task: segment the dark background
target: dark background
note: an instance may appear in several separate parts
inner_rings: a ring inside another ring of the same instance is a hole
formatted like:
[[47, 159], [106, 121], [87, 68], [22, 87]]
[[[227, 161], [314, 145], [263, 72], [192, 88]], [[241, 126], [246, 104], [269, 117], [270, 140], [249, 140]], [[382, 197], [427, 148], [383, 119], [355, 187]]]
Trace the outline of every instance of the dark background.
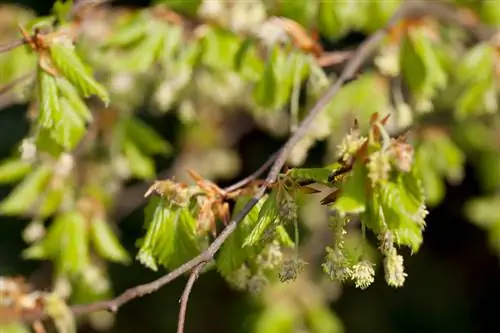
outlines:
[[[447, 188], [446, 200], [427, 217], [428, 226], [424, 235], [424, 244], [418, 254], [404, 258], [409, 277], [402, 289], [394, 289], [386, 285], [381, 270], [377, 271], [376, 283], [364, 292], [346, 285], [340, 299], [331, 306], [344, 323], [347, 333], [375, 332], [427, 332], [489, 332], [498, 327], [498, 315], [500, 295], [500, 261], [487, 246], [486, 235], [463, 218], [462, 207], [467, 199], [480, 193], [473, 171], [468, 168], [465, 179], [461, 185]], [[245, 295], [232, 291], [216, 273], [212, 272], [204, 275], [196, 284], [189, 303], [186, 332], [246, 332], [250, 330], [251, 314], [258, 312], [258, 307], [250, 302]], [[186, 279], [179, 279], [154, 294], [127, 304], [119, 311], [113, 332], [174, 332], [177, 324], [178, 302]], [[30, 276], [38, 267], [40, 263], [24, 261], [19, 256], [25, 245], [20, 235], [27, 221], [4, 218], [0, 220], [0, 275], [19, 274]], [[0, 111], [0, 159], [6, 158], [28, 129], [28, 124], [24, 117], [26, 106], [17, 106]], [[247, 175], [280, 144], [262, 132], [254, 131], [245, 136], [237, 146], [242, 155], [253, 158], [244, 158], [240, 177]], [[152, 280], [163, 273], [155, 274], [136, 263], [129, 267], [112, 265], [110, 269], [115, 292], [120, 292], [129, 287]], [[143, 209], [139, 208], [120, 223], [122, 238], [129, 251], [135, 253], [134, 241], [142, 235]], [[51, 9], [52, 1], [15, 1], [32, 8], [45, 15]], [[353, 34], [340, 42], [336, 47], [358, 42], [363, 36]], [[171, 133], [172, 122], [166, 121], [155, 127], [163, 133]], [[129, 1], [114, 1], [114, 4], [147, 5], [148, 1]], [[322, 149], [315, 149], [310, 159], [318, 160]], [[4, 187], [0, 191], [2, 198], [10, 190]], [[84, 332], [93, 332], [89, 327]]]

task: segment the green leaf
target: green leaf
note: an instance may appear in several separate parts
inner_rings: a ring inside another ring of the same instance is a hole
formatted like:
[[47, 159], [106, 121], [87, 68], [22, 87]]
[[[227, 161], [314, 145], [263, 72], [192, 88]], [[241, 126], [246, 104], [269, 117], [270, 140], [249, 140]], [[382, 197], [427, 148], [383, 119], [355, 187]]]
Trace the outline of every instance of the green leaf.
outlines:
[[[495, 112], [494, 108], [489, 107], [485, 102], [489, 92], [495, 94], [494, 87], [491, 80], [488, 81], [484, 81], [478, 82], [474, 84], [463, 92], [463, 93], [456, 102], [456, 106], [455, 115], [458, 120], [464, 120], [468, 117], [479, 115], [486, 112]], [[496, 108], [497, 105], [495, 101], [494, 107]], [[497, 98], [494, 95], [493, 98]]]
[[73, 7], [73, 1], [71, 0], [64, 1], [62, 0], [57, 0], [54, 4], [52, 10], [56, 17], [59, 22], [63, 23], [67, 22], [70, 13]]
[[278, 89], [277, 82], [276, 73], [274, 68], [273, 57], [270, 57], [267, 61], [264, 68], [263, 73], [260, 79], [257, 83], [255, 87], [253, 92], [253, 96], [257, 105], [266, 108], [273, 108], [276, 102]]
[[77, 54], [74, 47], [69, 39], [65, 39], [61, 41], [53, 44], [50, 46], [50, 53], [54, 64], [57, 68], [80, 92], [85, 97], [89, 97], [92, 95], [97, 95], [107, 106], [109, 103], [109, 96], [104, 86], [103, 86], [93, 78], [91, 70], [83, 63]]
[[318, 5], [315, 1], [286, 1], [279, 4], [279, 15], [289, 18], [295, 21], [301, 25], [305, 27], [309, 27], [313, 21]]
[[500, 225], [500, 215], [498, 212], [498, 207], [500, 207], [500, 196], [491, 196], [489, 197], [475, 198], [466, 203], [465, 212], [468, 218], [478, 225], [484, 228], [490, 228], [496, 225]]
[[455, 76], [460, 83], [471, 83], [475, 82], [478, 83], [484, 81], [489, 81], [494, 70], [495, 49], [488, 43], [481, 43], [468, 50], [466, 54], [462, 57], [458, 66], [456, 69]]
[[150, 179], [154, 178], [155, 174], [155, 166], [153, 160], [145, 155], [144, 155], [136, 144], [129, 140], [126, 140], [123, 147], [123, 151], [128, 163], [128, 166], [133, 175], [139, 178], [144, 179]]
[[104, 43], [103, 47], [115, 47], [126, 46], [137, 42], [145, 37], [149, 31], [149, 26], [141, 15], [135, 15], [123, 23], [120, 23], [116, 29], [114, 34], [108, 39]]
[[288, 171], [287, 175], [294, 179], [298, 181], [305, 180], [309, 180], [313, 181], [327, 185], [331, 185], [331, 182], [328, 180], [330, 175], [333, 172], [329, 169], [325, 168], [293, 168]]
[[333, 39], [339, 38], [347, 33], [350, 27], [349, 16], [350, 7], [353, 5], [348, 2], [324, 0], [320, 0], [318, 11], [318, 25], [320, 32], [328, 38]]
[[340, 216], [344, 216], [347, 214], [357, 214], [365, 211], [367, 197], [366, 193], [367, 189], [367, 172], [362, 163], [356, 162], [354, 165], [350, 175], [346, 179], [345, 183], [341, 185], [340, 195], [331, 207], [336, 210]]
[[84, 217], [78, 212], [67, 212], [58, 216], [57, 219], [61, 219], [62, 223], [66, 223], [65, 231], [60, 240], [60, 248], [59, 257], [57, 262], [60, 273], [66, 273], [71, 275], [80, 273], [90, 262], [89, 251], [89, 236], [87, 223]]
[[12, 183], [17, 181], [23, 178], [32, 171], [32, 167], [31, 163], [22, 160], [18, 158], [11, 158], [3, 161], [0, 165], [0, 184]]
[[0, 324], [0, 332], [5, 333], [31, 333], [31, 331], [27, 325], [20, 323], [10, 323], [8, 324]]
[[277, 190], [273, 190], [269, 195], [263, 205], [261, 210], [259, 212], [257, 223], [252, 230], [243, 243], [243, 247], [247, 247], [252, 246], [259, 242], [267, 228], [272, 225], [279, 215], [279, 210], [277, 200]]
[[161, 264], [171, 270], [176, 268], [200, 253], [198, 239], [196, 235], [196, 221], [187, 208], [181, 207], [174, 207], [165, 203], [163, 200], [155, 200], [148, 208], [145, 224], [149, 226], [145, 237], [141, 242], [141, 246], [138, 258], [141, 262], [150, 268], [156, 271], [156, 263]]
[[38, 71], [38, 96], [40, 112], [39, 113], [39, 123], [41, 127], [48, 128], [52, 128], [57, 125], [58, 120], [61, 118], [61, 113], [62, 113], [58, 98], [58, 92], [56, 80], [52, 75], [39, 68]]
[[428, 99], [434, 97], [438, 89], [443, 88], [447, 82], [447, 77], [440, 63], [435, 50], [436, 47], [422, 29], [409, 30], [409, 34], [405, 36], [402, 41], [400, 58], [403, 77], [406, 82], [414, 93], [417, 99]]
[[130, 263], [130, 258], [127, 252], [122, 246], [118, 240], [117, 237], [109, 225], [107, 221], [101, 218], [97, 217], [91, 221], [90, 228], [90, 235], [92, 242], [95, 247], [96, 251], [104, 258], [111, 261], [123, 263]]
[[71, 188], [70, 184], [66, 183], [65, 186], [60, 186], [56, 188], [51, 188], [48, 192], [43, 195], [43, 201], [38, 209], [39, 216], [43, 218], [48, 217], [56, 212], [59, 208], [64, 198], [64, 194], [70, 194], [67, 192], [68, 188]]
[[167, 154], [172, 151], [172, 147], [161, 136], [157, 134], [153, 128], [141, 121], [137, 117], [126, 119], [126, 125], [127, 137], [143, 152], [147, 154]]
[[20, 183], [0, 205], [0, 213], [7, 215], [18, 215], [26, 213], [36, 203], [42, 192], [49, 182], [52, 175], [52, 169], [46, 165], [42, 165], [26, 177], [21, 184]]
[[39, 128], [38, 132], [35, 138], [35, 143], [38, 151], [44, 152], [48, 153], [54, 157], [58, 157], [64, 150], [62, 146], [58, 142], [57, 143], [53, 137], [50, 129], [43, 128]]
[[[228, 238], [221, 248], [217, 255], [216, 260], [217, 269], [223, 277], [228, 277], [235, 271], [240, 268], [243, 263], [249, 258], [249, 256], [255, 253], [253, 248], [241, 246], [245, 240], [251, 233], [259, 218], [259, 213], [262, 209], [265, 200], [261, 199], [252, 209], [238, 225], [236, 229]], [[249, 198], [241, 197], [237, 201], [233, 213], [233, 217], [240, 212], [243, 207], [249, 200]]]
[[234, 61], [242, 43], [240, 38], [231, 32], [222, 28], [212, 27], [205, 34], [202, 40], [203, 49], [202, 54], [202, 63], [214, 69], [225, 70], [231, 69], [234, 65]]
[[425, 215], [417, 213], [413, 214], [405, 209], [409, 205], [407, 200], [411, 200], [411, 194], [406, 194], [406, 203], [402, 198], [405, 194], [404, 192], [410, 190], [413, 185], [410, 180], [406, 180], [405, 186], [401, 188], [401, 182], [399, 185], [392, 182], [388, 182], [379, 188], [380, 198], [380, 204], [382, 208], [384, 221], [395, 236], [395, 242], [399, 245], [405, 245], [410, 247], [413, 252], [417, 252], [423, 240], [422, 233], [425, 223], [423, 219]]
[[239, 49], [235, 56], [234, 65], [234, 69], [246, 80], [253, 82], [257, 82], [261, 77], [265, 66], [263, 60], [259, 57], [257, 49], [257, 42], [253, 39], [248, 38], [241, 44]]
[[71, 107], [84, 121], [89, 122], [93, 120], [93, 117], [91, 112], [88, 108], [86, 104], [81, 98], [78, 91], [69, 81], [62, 77], [57, 77], [57, 85], [59, 90], [60, 96], [65, 98], [67, 102]]
[[154, 3], [158, 3], [167, 5], [168, 7], [174, 11], [179, 13], [184, 14], [191, 16], [196, 16], [199, 8], [202, 3], [203, 0], [190, 0], [186, 1], [172, 0], [155, 0]]
[[56, 126], [51, 129], [51, 135], [57, 143], [59, 143], [63, 147], [68, 150], [74, 149], [84, 136], [86, 129], [84, 121], [66, 98], [60, 98], [59, 102], [60, 102], [62, 112]]
[[148, 35], [136, 46], [132, 50], [128, 51], [129, 53], [125, 60], [125, 64], [120, 64], [131, 71], [138, 72], [143, 72], [151, 68], [151, 67], [159, 58], [164, 47], [164, 43], [166, 39], [164, 26], [163, 29], [149, 29]]

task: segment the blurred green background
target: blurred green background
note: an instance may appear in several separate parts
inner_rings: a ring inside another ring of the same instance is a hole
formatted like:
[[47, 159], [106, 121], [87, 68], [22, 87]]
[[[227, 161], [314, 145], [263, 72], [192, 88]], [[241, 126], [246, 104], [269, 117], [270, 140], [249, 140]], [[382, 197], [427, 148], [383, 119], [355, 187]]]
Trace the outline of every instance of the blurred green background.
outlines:
[[[427, 332], [488, 332], [498, 330], [498, 303], [500, 299], [500, 261], [488, 247], [485, 233], [463, 219], [462, 206], [470, 198], [480, 193], [473, 171], [468, 168], [464, 182], [458, 186], [448, 187], [445, 201], [432, 211], [427, 220], [428, 226], [424, 235], [424, 245], [417, 255], [404, 257], [409, 277], [402, 289], [390, 288], [381, 277], [383, 273], [378, 269], [376, 282], [364, 292], [348, 285], [343, 288], [341, 297], [331, 306], [343, 323], [346, 332], [352, 333], [371, 332]], [[246, 294], [235, 292], [214, 271], [204, 275], [196, 284], [189, 303], [186, 332], [218, 333], [233, 332], [250, 332], [253, 324], [252, 317], [259, 312], [259, 305], [253, 302]], [[183, 277], [151, 295], [127, 304], [118, 312], [116, 324], [110, 332], [174, 332], [177, 324], [178, 301], [185, 283]], [[32, 276], [35, 272], [40, 275], [40, 263], [21, 260], [20, 252], [26, 247], [20, 234], [28, 221], [2, 217], [0, 223], [0, 275], [19, 275]], [[237, 144], [238, 151], [243, 157], [241, 171], [236, 180], [250, 173], [282, 143], [255, 129], [243, 137]], [[26, 106], [16, 106], [0, 111], [0, 159], [6, 158], [28, 129], [28, 123], [25, 118]], [[156, 274], [137, 263], [130, 266], [111, 265], [110, 272], [115, 293], [119, 293], [128, 287], [149, 281], [159, 276], [162, 272]], [[136, 253], [135, 240], [143, 234], [143, 214], [141, 206], [120, 223], [121, 236], [130, 253]], [[32, 8], [41, 14], [46, 14], [52, 6], [52, 1], [14, 1]], [[171, 137], [176, 123], [166, 119], [154, 122], [154, 127], [165, 136]], [[357, 34], [350, 34], [336, 45], [325, 43], [326, 49], [358, 43], [364, 36]], [[319, 144], [312, 150], [308, 160], [310, 164], [321, 160], [322, 148]], [[129, 1], [114, 1], [114, 4], [140, 6], [148, 5], [148, 1]], [[9, 188], [3, 187], [0, 191], [2, 197], [8, 193]], [[91, 326], [84, 328], [81, 332], [93, 332]], [[169, 166], [160, 164], [159, 171]]]

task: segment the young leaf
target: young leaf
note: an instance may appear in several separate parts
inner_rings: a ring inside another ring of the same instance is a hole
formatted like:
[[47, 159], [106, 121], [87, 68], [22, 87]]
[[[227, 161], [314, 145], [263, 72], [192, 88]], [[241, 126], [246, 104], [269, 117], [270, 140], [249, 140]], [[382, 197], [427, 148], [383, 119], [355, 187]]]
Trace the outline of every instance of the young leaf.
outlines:
[[298, 181], [305, 180], [309, 180], [328, 185], [331, 185], [331, 182], [329, 181], [329, 177], [332, 171], [326, 168], [293, 168], [288, 171], [287, 175], [294, 179]]
[[72, 108], [84, 121], [88, 122], [92, 121], [93, 117], [92, 114], [85, 103], [81, 98], [79, 94], [77, 89], [66, 79], [62, 77], [57, 77], [57, 85], [59, 90], [60, 96], [65, 98], [68, 103]]
[[[59, 208], [64, 198], [64, 194], [68, 194], [67, 190], [72, 187], [62, 186], [58, 186], [60, 187], [50, 189], [48, 192], [43, 194], [43, 201], [40, 205], [38, 209], [38, 213], [40, 217], [44, 218], [48, 217], [56, 212]], [[68, 185], [70, 184], [65, 184]]]
[[40, 195], [50, 180], [52, 173], [52, 169], [46, 165], [42, 165], [26, 177], [21, 184], [20, 183], [0, 205], [0, 213], [8, 215], [17, 215], [26, 213], [37, 201]]
[[126, 46], [134, 43], [140, 40], [146, 36], [148, 32], [149, 28], [148, 24], [143, 20], [141, 16], [137, 15], [131, 18], [126, 22], [119, 25], [115, 31], [116, 31], [110, 38], [106, 40], [103, 46], [106, 47], [115, 47]]
[[50, 52], [53, 62], [57, 68], [80, 92], [85, 97], [89, 97], [92, 95], [97, 95], [107, 106], [109, 102], [109, 96], [104, 86], [103, 86], [94, 79], [90, 70], [81, 60], [77, 54], [73, 45], [71, 45], [69, 40], [63, 40], [63, 41], [52, 44], [50, 48]]
[[155, 132], [155, 130], [140, 120], [137, 117], [126, 119], [127, 136], [141, 151], [147, 154], [167, 154], [171, 152], [172, 148], [160, 135]]
[[62, 113], [57, 125], [51, 129], [51, 135], [58, 144], [68, 150], [75, 148], [82, 138], [85, 133], [86, 128], [84, 122], [80, 116], [72, 107], [69, 101], [65, 98], [60, 98], [59, 102], [60, 102]]
[[52, 128], [58, 124], [58, 121], [61, 117], [61, 109], [58, 98], [58, 92], [56, 80], [52, 75], [39, 68], [38, 71], [38, 80], [39, 120], [40, 126], [46, 128]]
[[152, 200], [146, 209], [145, 216], [145, 226], [147, 226], [147, 232], [145, 237], [139, 242], [140, 248], [138, 256], [139, 261], [152, 270], [157, 270], [157, 263], [161, 264], [170, 269], [174, 269], [188, 260], [199, 254], [199, 246], [196, 234], [196, 221], [187, 208], [181, 207], [176, 207], [166, 203], [163, 199], [157, 198]]
[[172, 270], [199, 254], [199, 247], [196, 235], [196, 221], [187, 208], [178, 208], [170, 212], [164, 222], [161, 232], [159, 236], [156, 248], [156, 253], [159, 262], [169, 269]]
[[153, 160], [148, 157], [142, 153], [140, 149], [132, 141], [126, 140], [123, 147], [125, 157], [126, 157], [129, 167], [133, 175], [139, 178], [144, 179], [152, 179], [155, 174], [155, 166]]
[[263, 205], [261, 210], [259, 212], [257, 223], [252, 230], [243, 243], [242, 247], [249, 247], [254, 245], [259, 242], [267, 228], [272, 225], [279, 215], [279, 209], [277, 201], [277, 190], [273, 190], [269, 195]]
[[90, 234], [91, 240], [97, 252], [104, 258], [111, 261], [123, 263], [129, 263], [130, 261], [129, 255], [119, 242], [116, 235], [110, 227], [108, 222], [101, 218], [97, 217], [92, 220], [90, 226]]
[[235, 58], [241, 45], [241, 41], [239, 37], [228, 31], [221, 28], [215, 28], [210, 28], [206, 33], [202, 41], [203, 48], [202, 55], [202, 62], [206, 65], [215, 69], [223, 70], [232, 68], [234, 64]]
[[273, 58], [275, 57], [270, 57], [267, 61], [264, 68], [263, 73], [260, 79], [257, 83], [255, 87], [253, 92], [253, 96], [255, 100], [257, 105], [266, 108], [271, 108], [275, 106], [276, 100], [276, 96], [278, 89], [278, 84], [276, 74], [274, 67], [274, 63]]
[[32, 167], [31, 163], [22, 160], [18, 158], [11, 158], [3, 161], [0, 165], [0, 183], [3, 184], [16, 182], [24, 177], [30, 172], [32, 171]]
[[129, 56], [125, 60], [125, 64], [123, 64], [127, 69], [136, 72], [143, 72], [151, 68], [151, 67], [158, 59], [160, 55], [163, 50], [164, 43], [166, 39], [163, 29], [158, 30], [150, 31], [146, 38], [145, 38], [135, 47], [129, 52]]
[[366, 169], [362, 163], [356, 162], [350, 174], [343, 185], [341, 185], [341, 193], [337, 200], [333, 203], [331, 207], [336, 210], [341, 216], [345, 216], [347, 214], [355, 214], [364, 212], [367, 198], [366, 196], [367, 184], [367, 173]]
[[[232, 273], [241, 267], [241, 266], [252, 252], [252, 249], [248, 247], [243, 247], [242, 245], [253, 229], [259, 217], [259, 213], [262, 209], [265, 200], [261, 199], [252, 209], [239, 224], [237, 228], [226, 241], [222, 246], [216, 258], [216, 263], [218, 271], [220, 272], [222, 276], [227, 277]], [[239, 198], [236, 203], [234, 210], [233, 216], [239, 212], [244, 205], [248, 202], [249, 198]]]
[[78, 212], [66, 212], [57, 217], [57, 219], [61, 219], [62, 223], [66, 223], [65, 232], [60, 240], [60, 248], [59, 257], [57, 262], [60, 273], [77, 274], [81, 272], [90, 262], [89, 253], [89, 236], [87, 223], [84, 217]]

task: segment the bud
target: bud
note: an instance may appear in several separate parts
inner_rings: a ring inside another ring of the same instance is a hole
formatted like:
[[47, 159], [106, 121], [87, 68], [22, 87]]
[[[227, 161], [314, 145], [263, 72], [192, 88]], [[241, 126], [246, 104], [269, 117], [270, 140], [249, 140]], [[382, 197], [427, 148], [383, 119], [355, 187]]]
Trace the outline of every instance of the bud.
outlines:
[[374, 264], [366, 260], [363, 260], [353, 266], [352, 271], [352, 279], [354, 280], [356, 287], [361, 289], [365, 289], [369, 286], [374, 282], [374, 277], [375, 273], [374, 268]]

